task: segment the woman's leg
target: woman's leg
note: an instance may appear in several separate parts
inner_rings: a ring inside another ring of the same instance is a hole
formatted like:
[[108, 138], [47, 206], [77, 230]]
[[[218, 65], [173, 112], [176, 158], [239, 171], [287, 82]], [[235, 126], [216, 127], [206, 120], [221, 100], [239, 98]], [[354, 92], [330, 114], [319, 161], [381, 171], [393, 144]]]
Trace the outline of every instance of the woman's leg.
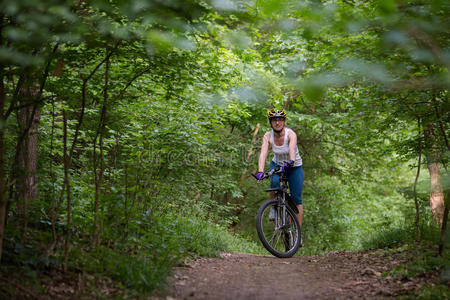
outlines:
[[297, 205], [297, 206], [299, 213], [298, 212], [297, 217], [300, 227], [302, 227], [303, 213], [303, 208], [302, 204], [301, 204]]
[[304, 175], [302, 166], [298, 166], [300, 167], [295, 167], [290, 169], [288, 174], [288, 178], [290, 190], [292, 197], [292, 198], [297, 206], [299, 212], [297, 216], [300, 226], [302, 226], [303, 216], [302, 195], [303, 181]]
[[[280, 179], [279, 175], [275, 174], [273, 174], [270, 178], [270, 187], [273, 188], [279, 188], [280, 186]], [[272, 170], [279, 167], [277, 164], [272, 161], [271, 161], [270, 165], [269, 170]], [[275, 194], [274, 192], [270, 192], [270, 196], [272, 200], [275, 196]]]

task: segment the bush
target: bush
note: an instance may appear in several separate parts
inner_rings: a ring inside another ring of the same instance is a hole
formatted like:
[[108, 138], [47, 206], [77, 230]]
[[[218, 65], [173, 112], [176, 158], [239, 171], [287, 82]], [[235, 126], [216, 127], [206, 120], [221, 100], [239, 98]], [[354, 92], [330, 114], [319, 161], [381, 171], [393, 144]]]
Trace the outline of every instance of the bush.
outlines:
[[135, 234], [129, 236], [127, 241], [115, 243], [113, 247], [101, 246], [92, 251], [82, 247], [75, 248], [71, 253], [71, 266], [97, 275], [111, 278], [122, 283], [125, 288], [137, 291], [144, 294], [148, 294], [154, 290], [163, 287], [173, 267], [186, 257], [199, 256], [207, 256], [212, 257], [223, 251], [234, 251], [255, 252], [257, 248], [254, 244], [240, 237], [232, 235], [222, 227], [200, 219], [180, 217], [173, 215], [166, 215], [157, 217], [148, 217], [140, 222], [139, 227], [134, 226]]

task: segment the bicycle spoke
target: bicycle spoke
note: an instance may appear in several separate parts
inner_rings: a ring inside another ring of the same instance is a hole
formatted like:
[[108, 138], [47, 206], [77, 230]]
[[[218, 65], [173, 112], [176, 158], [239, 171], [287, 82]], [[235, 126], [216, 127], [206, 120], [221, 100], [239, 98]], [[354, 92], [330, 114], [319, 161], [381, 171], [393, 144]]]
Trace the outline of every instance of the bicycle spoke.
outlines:
[[[262, 205], [258, 213], [258, 220], [257, 224], [258, 234], [264, 246], [270, 252], [276, 256], [281, 257], [290, 257], [296, 252], [298, 247], [300, 230], [296, 221], [296, 216], [288, 207], [279, 207], [277, 201], [271, 200], [273, 201], [268, 201]], [[285, 212], [285, 220], [283, 220], [283, 209]]]
[[275, 235], [276, 234], [277, 239], [275, 243], [273, 243], [273, 246], [277, 245], [279, 242], [281, 235], [281, 231], [277, 231], [273, 234]]

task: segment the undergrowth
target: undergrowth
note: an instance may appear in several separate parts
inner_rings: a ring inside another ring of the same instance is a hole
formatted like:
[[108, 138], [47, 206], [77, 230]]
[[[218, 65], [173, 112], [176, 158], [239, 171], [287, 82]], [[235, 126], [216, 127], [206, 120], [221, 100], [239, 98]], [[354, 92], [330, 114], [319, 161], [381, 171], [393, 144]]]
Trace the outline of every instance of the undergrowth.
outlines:
[[[72, 273], [74, 278], [79, 274], [88, 274], [101, 281], [107, 279], [113, 282], [112, 286], [121, 287], [119, 297], [141, 297], [138, 295], [150, 295], [153, 291], [164, 289], [167, 279], [175, 265], [182, 263], [185, 259], [200, 256], [206, 256], [213, 257], [224, 251], [231, 251], [255, 253], [261, 250], [255, 244], [239, 236], [229, 233], [227, 229], [206, 220], [168, 215], [144, 218], [125, 239], [111, 236], [104, 240], [100, 246], [92, 247], [91, 241], [80, 237], [74, 239], [67, 265], [67, 271]], [[51, 270], [63, 270], [63, 252], [62, 241], [55, 253], [50, 256], [45, 254], [45, 249], [41, 247], [50, 242], [45, 230], [33, 229], [23, 243], [17, 238], [6, 239], [4, 257], [1, 268], [1, 278], [7, 278], [7, 273], [20, 272], [24, 280], [23, 284], [37, 293], [47, 294], [45, 280], [53, 280], [46, 275]], [[0, 294], [13, 299], [17, 290], [11, 290], [6, 287], [0, 289]], [[94, 287], [92, 293], [98, 296], [103, 293]], [[9, 229], [9, 235], [15, 234]]]
[[427, 284], [415, 290], [410, 291], [407, 295], [400, 297], [400, 299], [450, 299], [450, 254], [448, 250], [444, 252], [442, 256], [438, 256], [438, 248], [435, 243], [429, 240], [425, 240], [420, 243], [414, 242], [401, 244], [387, 249], [387, 253], [397, 255], [401, 254], [401, 256], [406, 262], [397, 265], [392, 269], [384, 273], [383, 276], [392, 278], [392, 280], [401, 281], [411, 278], [424, 278], [431, 279], [437, 277], [431, 285]]

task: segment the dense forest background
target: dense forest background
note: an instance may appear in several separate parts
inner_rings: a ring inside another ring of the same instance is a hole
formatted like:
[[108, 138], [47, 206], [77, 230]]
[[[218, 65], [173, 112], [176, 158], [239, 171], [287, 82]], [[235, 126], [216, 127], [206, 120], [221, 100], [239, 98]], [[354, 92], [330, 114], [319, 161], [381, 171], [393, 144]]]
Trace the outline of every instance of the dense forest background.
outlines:
[[[254, 225], [255, 212], [265, 196], [263, 184], [257, 184], [249, 174], [255, 172], [261, 137], [269, 128], [265, 113], [272, 107], [283, 108], [288, 112], [287, 124], [297, 132], [305, 173], [304, 194], [305, 218], [303, 232], [305, 245], [298, 255], [318, 254], [334, 250], [356, 250], [407, 244], [445, 256], [446, 232], [450, 190], [449, 163], [450, 103], [448, 99], [450, 52], [450, 6], [448, 1], [391, 0], [369, 1], [212, 0], [55, 1], [4, 0], [0, 5], [0, 253], [2, 274], [20, 270], [31, 282], [45, 269], [76, 270], [111, 278], [133, 293], [149, 293], [162, 286], [173, 265], [192, 255], [214, 255], [222, 251], [265, 252], [257, 241]], [[441, 258], [421, 267], [444, 269], [445, 259]]]

